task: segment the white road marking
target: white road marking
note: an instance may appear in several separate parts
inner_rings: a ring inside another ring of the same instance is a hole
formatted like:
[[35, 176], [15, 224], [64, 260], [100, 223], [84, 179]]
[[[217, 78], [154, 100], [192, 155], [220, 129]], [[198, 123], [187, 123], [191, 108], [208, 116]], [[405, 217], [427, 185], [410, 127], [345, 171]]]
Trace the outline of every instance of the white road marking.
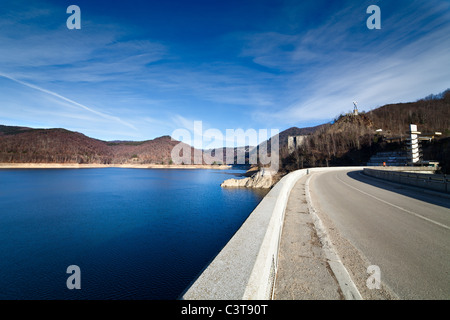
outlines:
[[344, 184], [351, 188], [360, 192], [377, 200], [391, 206], [396, 208], [402, 211], [427, 221], [444, 228], [450, 230], [450, 227], [441, 223], [428, 218], [419, 214], [406, 209], [379, 198], [363, 191], [348, 184], [341, 179], [336, 175], [336, 178]]

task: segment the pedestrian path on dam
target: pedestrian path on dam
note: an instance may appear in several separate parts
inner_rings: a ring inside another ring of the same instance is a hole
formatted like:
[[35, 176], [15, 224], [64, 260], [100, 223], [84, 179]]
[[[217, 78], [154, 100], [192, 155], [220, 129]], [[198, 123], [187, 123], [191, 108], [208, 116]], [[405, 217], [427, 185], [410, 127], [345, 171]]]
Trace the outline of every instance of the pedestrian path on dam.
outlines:
[[276, 279], [273, 298], [276, 300], [334, 300], [345, 299], [327, 259], [314, 226], [314, 222], [309, 210], [305, 192], [305, 183], [309, 176], [304, 176], [295, 184], [291, 191], [288, 201], [285, 213], [284, 224], [280, 243], [278, 269]]

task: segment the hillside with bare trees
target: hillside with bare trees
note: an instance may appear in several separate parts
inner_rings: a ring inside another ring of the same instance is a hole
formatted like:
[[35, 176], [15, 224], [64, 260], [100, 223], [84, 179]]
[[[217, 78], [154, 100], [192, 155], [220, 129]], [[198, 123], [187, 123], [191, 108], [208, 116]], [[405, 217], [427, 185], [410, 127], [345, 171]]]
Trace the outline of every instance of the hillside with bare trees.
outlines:
[[[62, 129], [35, 129], [20, 127], [0, 126], [0, 162], [7, 163], [68, 163], [91, 164], [124, 164], [128, 163], [149, 164], [171, 164], [171, 152], [173, 148], [179, 141], [172, 140], [168, 135], [151, 140], [139, 142], [106, 142], [88, 137], [80, 133]], [[191, 147], [191, 159], [195, 153]]]
[[0, 162], [13, 163], [97, 163], [106, 164], [112, 162], [113, 156], [111, 151], [106, 144], [102, 141], [86, 137], [82, 133], [73, 132], [63, 129], [37, 129], [10, 127], [2, 126], [0, 138]]
[[[410, 123], [416, 123], [420, 132], [431, 133], [438, 131], [443, 134], [431, 142], [422, 142], [423, 156], [425, 160], [436, 160], [440, 162], [443, 172], [450, 173], [450, 89], [441, 94], [410, 103], [389, 104], [373, 110], [355, 115], [351, 114], [341, 115], [331, 123], [308, 128], [293, 127], [279, 133], [281, 170], [286, 172], [302, 168], [320, 166], [365, 165], [371, 156], [380, 151], [405, 150], [407, 133]], [[167, 135], [152, 140], [142, 141], [121, 141], [107, 142], [91, 138], [80, 133], [62, 129], [35, 129], [24, 127], [4, 126], [0, 125], [0, 163], [55, 163], [122, 164], [132, 163], [143, 164], [172, 164], [171, 151], [180, 141], [174, 141]], [[287, 144], [288, 136], [307, 135], [301, 146], [295, 151], [289, 154]], [[253, 148], [243, 147], [247, 164], [249, 153], [259, 151], [260, 146]], [[232, 152], [236, 161], [238, 147], [228, 150], [222, 149], [225, 163], [226, 152]], [[194, 148], [186, 146], [185, 150], [191, 150], [191, 163], [194, 163]], [[266, 146], [270, 154], [270, 142]]]
[[436, 160], [440, 162], [443, 172], [450, 173], [450, 155], [449, 151], [450, 129], [450, 89], [438, 96], [409, 103], [389, 104], [365, 113], [341, 115], [331, 125], [321, 127], [305, 139], [303, 144], [295, 151], [289, 155], [287, 148], [281, 148], [282, 170], [290, 171], [300, 168], [320, 166], [365, 165], [371, 156], [380, 151], [386, 151], [405, 150], [410, 123], [417, 124], [418, 130], [425, 134], [439, 132], [443, 134], [430, 142], [422, 142], [423, 156], [424, 160]]

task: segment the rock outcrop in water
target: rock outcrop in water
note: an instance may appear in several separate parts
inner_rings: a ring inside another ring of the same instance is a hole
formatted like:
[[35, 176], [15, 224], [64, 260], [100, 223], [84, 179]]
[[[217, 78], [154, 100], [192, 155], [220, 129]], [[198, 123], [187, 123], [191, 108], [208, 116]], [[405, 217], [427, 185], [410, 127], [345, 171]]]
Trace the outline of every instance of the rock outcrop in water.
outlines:
[[233, 179], [235, 178], [225, 180], [221, 185], [221, 187], [231, 188], [235, 187], [256, 188], [271, 188], [274, 182], [274, 172], [269, 169], [263, 168], [257, 172], [250, 177], [245, 178], [241, 179]]

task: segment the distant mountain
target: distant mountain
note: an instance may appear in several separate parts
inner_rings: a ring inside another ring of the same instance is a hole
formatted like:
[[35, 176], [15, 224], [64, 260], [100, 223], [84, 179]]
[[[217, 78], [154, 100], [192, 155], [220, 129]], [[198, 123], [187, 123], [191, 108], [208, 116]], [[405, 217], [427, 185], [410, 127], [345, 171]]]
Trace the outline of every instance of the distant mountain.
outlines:
[[303, 128], [293, 127], [289, 128], [270, 138], [266, 141], [261, 143], [256, 147], [250, 150], [250, 155], [255, 154], [255, 153], [259, 155], [266, 154], [270, 156], [271, 154], [272, 139], [278, 136], [279, 150], [282, 155], [287, 152], [288, 140], [289, 136], [310, 135], [314, 133], [318, 130], [328, 127], [331, 124], [324, 124], [312, 127], [307, 127]]
[[10, 127], [2, 126], [3, 135], [0, 136], [0, 162], [17, 163], [27, 162], [38, 163], [111, 163], [113, 159], [113, 155], [105, 142], [87, 137], [81, 133], [73, 132], [63, 129], [32, 129], [28, 128], [21, 130], [16, 127]]
[[[114, 163], [126, 163], [131, 162], [140, 163], [167, 164], [171, 163], [171, 153], [173, 148], [180, 143], [180, 141], [172, 140], [171, 137], [166, 135], [166, 136], [159, 137], [152, 140], [138, 142], [126, 141], [128, 142], [108, 143], [114, 156]], [[195, 149], [186, 145], [186, 147], [191, 149], [191, 163], [193, 163], [194, 151]]]
[[[220, 153], [222, 154], [221, 160], [217, 161], [220, 163], [228, 163], [227, 159], [227, 155], [232, 158], [232, 163], [235, 164], [248, 164], [249, 162], [249, 152], [255, 148], [254, 146], [244, 146], [242, 147], [233, 147], [235, 148], [227, 147], [210, 149], [204, 150], [205, 156], [207, 155], [211, 155], [215, 159], [219, 157]], [[240, 161], [238, 161], [238, 157], [242, 154], [244, 155], [244, 163], [240, 163]]]
[[330, 124], [326, 123], [328, 124], [322, 124], [317, 126], [311, 127], [300, 128], [296, 127], [292, 127], [283, 131], [279, 133], [279, 143], [280, 149], [287, 147], [288, 143], [288, 137], [290, 136], [309, 135], [314, 133], [318, 130], [320, 130], [329, 126]]
[[[88, 137], [83, 134], [63, 129], [36, 129], [1, 125], [0, 130], [0, 162], [13, 163], [93, 163], [105, 164], [146, 163], [170, 164], [171, 160], [171, 152], [174, 146], [181, 142], [172, 140], [168, 135], [151, 140], [136, 142], [107, 142]], [[191, 149], [191, 158], [195, 155], [192, 147], [186, 146]]]
[[26, 131], [32, 130], [34, 129], [26, 127], [10, 126], [0, 125], [0, 136], [5, 135], [12, 135], [25, 132]]
[[[170, 136], [163, 136], [152, 140], [140, 141], [104, 141], [88, 137], [81, 133], [60, 128], [52, 129], [35, 129], [27, 127], [10, 126], [0, 125], [0, 162], [7, 163], [81, 163], [90, 164], [94, 163], [105, 164], [118, 164], [135, 163], [144, 164], [148, 163], [157, 164], [168, 164], [172, 162], [171, 157], [172, 148], [181, 142], [172, 140]], [[231, 153], [236, 164], [238, 153], [245, 153], [245, 163], [249, 163], [248, 158], [252, 150], [257, 151], [259, 147], [245, 146], [233, 148], [221, 148], [223, 156], [221, 163], [226, 163], [226, 155]], [[280, 146], [287, 145], [288, 135], [300, 135], [309, 134], [325, 125], [308, 128], [300, 128], [292, 127], [280, 133]], [[221, 149], [213, 149], [204, 151], [204, 160], [210, 155], [215, 156]], [[186, 145], [185, 148], [191, 148], [191, 163], [194, 163], [195, 149]]]
[[[219, 153], [216, 152], [222, 152], [223, 157], [221, 162], [226, 163], [226, 155], [232, 153], [233, 155], [233, 163], [238, 164], [236, 163], [243, 164], [238, 161], [238, 154], [244, 154], [244, 160], [245, 164], [249, 164], [249, 159], [251, 155], [256, 153], [257, 155], [260, 149], [260, 154], [264, 151], [270, 155], [271, 149], [271, 138], [267, 141], [263, 141], [266, 143], [261, 143], [257, 146], [249, 146], [230, 148], [220, 148], [205, 150], [206, 151], [214, 156]], [[292, 127], [287, 129], [283, 131], [278, 134], [280, 150], [287, 147], [288, 141], [288, 136], [308, 135], [313, 133], [321, 128], [328, 126], [330, 124], [324, 124], [313, 127], [308, 127], [304, 128]]]
[[[328, 123], [313, 127], [303, 128], [292, 127], [279, 133], [281, 169], [287, 171], [305, 167], [343, 165], [361, 165], [366, 163], [371, 155], [379, 151], [406, 147], [405, 139], [410, 123], [417, 123], [419, 131], [425, 133], [438, 131], [442, 132], [442, 136], [429, 143], [423, 143], [424, 156], [440, 162], [444, 172], [450, 173], [450, 153], [448, 149], [450, 137], [450, 89], [438, 95], [432, 95], [416, 102], [391, 104], [357, 115], [341, 115], [332, 124]], [[25, 127], [0, 125], [0, 162], [9, 163], [83, 163], [116, 164], [136, 163], [143, 164], [172, 164], [171, 151], [181, 142], [172, 140], [170, 136], [163, 136], [152, 140], [140, 141], [104, 141], [88, 137], [83, 134], [63, 129], [36, 129]], [[235, 164], [238, 152], [244, 151], [247, 164], [250, 155], [267, 150], [270, 155], [271, 138], [266, 145], [262, 143], [255, 147], [223, 148], [223, 159], [222, 163], [226, 163], [226, 153], [232, 152]], [[306, 135], [303, 145], [291, 155], [287, 150], [288, 136]], [[196, 150], [190, 146], [183, 144], [185, 150], [191, 150], [191, 164], [195, 154], [202, 154], [206, 157], [211, 151]], [[403, 142], [391, 143], [389, 139], [403, 137]], [[212, 151], [213, 156], [221, 149], [217, 149]]]

